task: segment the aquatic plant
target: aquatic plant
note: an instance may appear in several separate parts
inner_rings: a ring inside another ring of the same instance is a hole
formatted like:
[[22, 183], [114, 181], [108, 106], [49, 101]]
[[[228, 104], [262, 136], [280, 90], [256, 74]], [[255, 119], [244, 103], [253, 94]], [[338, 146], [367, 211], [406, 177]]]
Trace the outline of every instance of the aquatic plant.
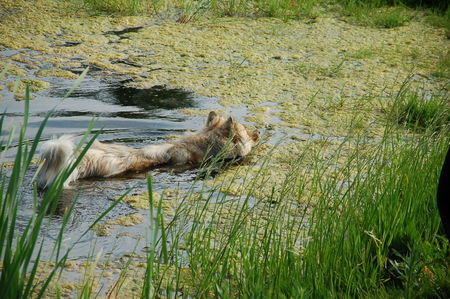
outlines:
[[[450, 50], [449, 52], [443, 53], [440, 57], [435, 70], [431, 74], [439, 78], [448, 79], [450, 78]], [[450, 31], [450, 27], [449, 25], [449, 29]]]
[[419, 92], [415, 92], [408, 90], [401, 90], [397, 95], [394, 100], [391, 114], [394, 121], [400, 124], [408, 126], [412, 128], [423, 130], [427, 129], [432, 130], [448, 129], [450, 122], [450, 108], [448, 95], [435, 94], [427, 97], [426, 95]]
[[156, 8], [157, 1], [139, 0], [83, 0], [86, 5], [94, 10], [95, 12], [100, 13], [104, 12], [109, 13], [117, 13], [127, 15], [132, 15], [141, 14]]
[[388, 6], [377, 3], [369, 2], [347, 1], [343, 1], [341, 7], [346, 15], [350, 16], [350, 20], [358, 24], [384, 28], [392, 28], [401, 26], [412, 19], [412, 12], [404, 7], [400, 6]]

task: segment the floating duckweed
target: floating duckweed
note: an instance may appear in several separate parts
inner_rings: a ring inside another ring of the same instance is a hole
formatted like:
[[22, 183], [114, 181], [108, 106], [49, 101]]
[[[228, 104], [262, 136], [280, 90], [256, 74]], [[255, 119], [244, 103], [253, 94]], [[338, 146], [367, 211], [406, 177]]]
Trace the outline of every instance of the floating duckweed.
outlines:
[[78, 269], [79, 267], [79, 263], [81, 263], [77, 260], [67, 260], [64, 265], [64, 268], [70, 271], [73, 271]]
[[69, 71], [60, 69], [44, 69], [46, 70], [41, 70], [36, 73], [36, 76], [39, 77], [59, 77], [69, 79], [75, 79], [79, 76]]
[[97, 236], [110, 236], [111, 234], [111, 226], [107, 224], [103, 223], [102, 224], [98, 224], [94, 225], [91, 229], [95, 232]]
[[[0, 167], [10, 168], [13, 167], [15, 162], [13, 161], [9, 162], [0, 163]], [[33, 158], [30, 163], [32, 165], [37, 165], [42, 161], [38, 158]]]
[[23, 77], [27, 75], [27, 73], [26, 71], [15, 64], [13, 63], [9, 63], [2, 61], [0, 61], [0, 73], [6, 70], [5, 74], [9, 75], [13, 75]]
[[246, 121], [256, 123], [260, 125], [265, 125], [270, 117], [268, 114], [259, 113], [255, 113], [257, 114], [247, 115], [245, 118]]
[[[139, 209], [148, 210], [150, 207], [149, 203], [148, 192], [144, 193], [125, 197], [124, 202], [128, 203], [135, 209]], [[169, 190], [164, 190], [164, 198], [161, 204], [161, 207], [166, 215], [171, 216], [175, 215], [174, 203], [172, 199], [179, 194], [173, 192]], [[155, 208], [159, 206], [161, 199], [161, 195], [155, 191], [153, 194], [153, 204]]]
[[25, 54], [19, 53], [21, 54], [17, 54], [10, 57], [11, 59], [12, 60], [17, 62], [29, 64], [33, 64], [33, 62], [29, 59], [30, 58], [24, 55]]
[[[135, 209], [149, 210], [149, 196], [148, 192], [146, 192], [141, 194], [135, 195], [127, 196], [123, 201], [129, 204]], [[155, 192], [153, 192], [153, 201], [155, 206], [157, 206], [159, 202], [161, 197], [159, 193]]]
[[165, 136], [165, 139], [168, 140], [175, 140], [179, 138], [181, 136], [179, 135], [173, 134], [169, 134]]
[[16, 82], [9, 82], [8, 85], [8, 89], [12, 92], [24, 93], [26, 91], [26, 87], [28, 84], [30, 92], [35, 92], [43, 90], [49, 87], [51, 83], [44, 81], [32, 79], [21, 79], [17, 85], [16, 87]]
[[[185, 109], [181, 109], [181, 112], [188, 115], [193, 115], [198, 116], [207, 117], [210, 111], [210, 109], [197, 109], [183, 108]], [[221, 115], [225, 115], [229, 112], [225, 111], [227, 110], [215, 109], [216, 112]]]
[[115, 225], [132, 226], [142, 223], [146, 220], [145, 219], [140, 213], [135, 213], [116, 219], [117, 220], [108, 221], [107, 224]]

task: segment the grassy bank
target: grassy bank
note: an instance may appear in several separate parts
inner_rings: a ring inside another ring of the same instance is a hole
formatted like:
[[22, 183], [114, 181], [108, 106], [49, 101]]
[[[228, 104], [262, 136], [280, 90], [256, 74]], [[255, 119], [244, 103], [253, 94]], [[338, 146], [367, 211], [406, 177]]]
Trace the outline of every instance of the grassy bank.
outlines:
[[386, 0], [363, 1], [357, 0], [317, 0], [228, 0], [224, 1], [210, 0], [199, 1], [185, 0], [106, 0], [84, 0], [84, 4], [96, 13], [125, 14], [123, 15], [156, 14], [172, 10], [178, 11], [179, 15], [177, 21], [183, 23], [192, 21], [203, 15], [226, 16], [273, 17], [285, 20], [292, 19], [314, 19], [326, 11], [338, 12], [343, 16], [348, 18], [350, 22], [377, 27], [390, 28], [401, 26], [419, 14], [426, 15], [429, 22], [437, 26], [446, 28], [450, 31], [450, 11], [447, 1], [400, 0], [396, 1]]

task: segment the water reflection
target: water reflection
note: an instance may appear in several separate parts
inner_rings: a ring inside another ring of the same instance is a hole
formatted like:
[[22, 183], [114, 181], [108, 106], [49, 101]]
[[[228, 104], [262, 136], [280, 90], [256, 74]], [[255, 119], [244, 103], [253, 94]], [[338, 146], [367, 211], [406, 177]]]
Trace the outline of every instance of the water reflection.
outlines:
[[163, 86], [156, 86], [146, 89], [141, 89], [125, 86], [117, 86], [119, 87], [110, 89], [110, 91], [117, 104], [125, 106], [135, 106], [147, 109], [175, 109], [193, 107], [195, 103], [192, 93], [186, 91], [186, 90], [174, 88], [167, 88]]

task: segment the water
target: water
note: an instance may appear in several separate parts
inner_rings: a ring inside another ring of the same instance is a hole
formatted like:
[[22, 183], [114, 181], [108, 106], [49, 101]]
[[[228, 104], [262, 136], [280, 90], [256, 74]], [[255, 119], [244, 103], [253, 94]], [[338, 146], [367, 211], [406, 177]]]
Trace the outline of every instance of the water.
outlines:
[[[199, 96], [187, 90], [158, 86], [142, 89], [129, 86], [131, 79], [104, 72], [100, 69], [91, 68], [88, 75], [78, 88], [68, 97], [63, 100], [63, 97], [71, 87], [75, 80], [51, 77], [36, 78], [36, 69], [28, 69], [27, 78], [49, 81], [52, 87], [43, 91], [34, 93], [30, 105], [29, 123], [25, 139], [32, 141], [45, 116], [53, 109], [53, 113], [41, 137], [42, 141], [64, 134], [69, 134], [80, 140], [91, 122], [95, 118], [94, 132], [102, 131], [98, 139], [104, 142], [137, 147], [165, 142], [169, 135], [180, 135], [188, 131], [200, 129], [204, 124], [205, 117], [185, 115], [179, 109], [188, 108], [195, 108], [212, 110], [225, 108], [218, 104], [216, 99]], [[153, 169], [148, 172], [125, 177], [109, 178], [96, 178], [77, 181], [70, 190], [65, 190], [59, 206], [60, 213], [75, 201], [75, 207], [65, 232], [63, 249], [69, 248], [89, 227], [101, 213], [125, 192], [132, 190], [130, 194], [140, 194], [147, 191], [146, 175], [152, 175], [154, 191], [159, 192], [168, 189], [176, 189], [187, 190], [194, 184], [194, 188], [201, 188], [201, 181], [194, 183], [199, 170], [195, 169], [179, 171], [168, 169]], [[95, 244], [96, 249], [113, 258], [121, 258], [124, 254], [135, 251], [142, 253], [142, 249], [149, 246], [148, 237], [151, 233], [149, 222], [149, 212], [144, 210], [136, 211], [125, 203], [120, 203], [106, 216], [105, 221], [115, 219], [138, 212], [144, 216], [146, 222], [133, 226], [112, 226], [110, 236], [96, 236], [95, 232], [90, 232], [77, 243], [69, 256], [70, 259], [83, 259], [87, 257]], [[0, 93], [3, 97], [0, 101], [0, 110], [6, 112], [7, 119], [1, 135], [6, 135], [12, 127], [20, 128], [23, 120], [24, 102], [14, 100], [13, 94], [4, 88]], [[19, 230], [24, 228], [28, 220], [33, 214], [33, 199], [32, 178], [38, 166], [33, 165], [27, 175], [22, 193], [17, 224]], [[48, 224], [41, 234], [47, 238], [42, 255], [43, 259], [49, 259], [54, 243], [48, 240], [56, 240], [62, 220], [61, 216], [48, 219]], [[53, 68], [50, 64], [39, 61], [40, 53], [24, 49], [19, 51], [9, 50], [0, 51], [0, 59], [24, 52], [42, 69]], [[245, 107], [227, 109], [241, 123], [248, 124], [243, 120], [247, 112]], [[14, 142], [12, 148], [6, 152], [5, 161], [14, 161], [16, 148]], [[2, 84], [15, 81], [15, 76], [7, 76]], [[132, 31], [107, 33], [119, 36]], [[22, 62], [14, 62], [22, 68], [27, 69]], [[271, 119], [275, 124], [278, 119]], [[80, 69], [71, 70], [78, 73]]]
[[[30, 102], [29, 126], [24, 139], [32, 140], [44, 118], [50, 110], [55, 109], [41, 137], [44, 141], [63, 134], [71, 134], [80, 140], [92, 119], [96, 119], [94, 132], [101, 130], [100, 141], [137, 147], [165, 142], [168, 135], [180, 135], [187, 131], [199, 129], [204, 125], [205, 117], [189, 116], [179, 112], [183, 108], [222, 108], [215, 99], [198, 96], [186, 90], [157, 86], [145, 90], [128, 86], [129, 80], [111, 78], [100, 72], [91, 72], [74, 93], [62, 100], [74, 81], [60, 78], [35, 78], [35, 70], [29, 70], [28, 78], [43, 80], [51, 82], [51, 88], [40, 92], [33, 93], [33, 98]], [[188, 189], [193, 183], [198, 170], [172, 171], [165, 169], [154, 169], [146, 173], [117, 178], [81, 180], [73, 184], [73, 189], [65, 190], [58, 211], [62, 211], [76, 200], [75, 208], [68, 225], [63, 248], [69, 248], [108, 206], [121, 195], [131, 189], [131, 194], [139, 194], [147, 191], [146, 175], [152, 175], [154, 183], [154, 191], [160, 192], [166, 189]], [[151, 233], [147, 219], [144, 223], [128, 227], [113, 225], [110, 236], [97, 237], [92, 231], [76, 244], [70, 255], [70, 259], [82, 259], [88, 256], [94, 243], [96, 248], [102, 248], [104, 253], [116, 258], [135, 250], [139, 253], [148, 244], [146, 236]], [[12, 127], [20, 128], [23, 118], [24, 101], [15, 101], [12, 94], [5, 88], [0, 93], [3, 97], [0, 102], [0, 109], [8, 116], [1, 135], [6, 136]], [[22, 193], [17, 228], [22, 230], [33, 213], [33, 192], [31, 179], [38, 167], [34, 164], [27, 175]], [[47, 239], [44, 246], [43, 259], [49, 258], [54, 243], [48, 241], [56, 239], [62, 219], [61, 217], [48, 218], [48, 225], [42, 233]], [[138, 212], [148, 219], [148, 211], [135, 210], [125, 203], [120, 203], [107, 216], [105, 220], [115, 219]], [[12, 148], [6, 152], [5, 161], [12, 161], [15, 156], [14, 142]], [[7, 50], [0, 53], [4, 57], [13, 55], [19, 52]], [[9, 76], [3, 81], [10, 82], [15, 81], [15, 76]], [[49, 68], [48, 64], [39, 66]]]

